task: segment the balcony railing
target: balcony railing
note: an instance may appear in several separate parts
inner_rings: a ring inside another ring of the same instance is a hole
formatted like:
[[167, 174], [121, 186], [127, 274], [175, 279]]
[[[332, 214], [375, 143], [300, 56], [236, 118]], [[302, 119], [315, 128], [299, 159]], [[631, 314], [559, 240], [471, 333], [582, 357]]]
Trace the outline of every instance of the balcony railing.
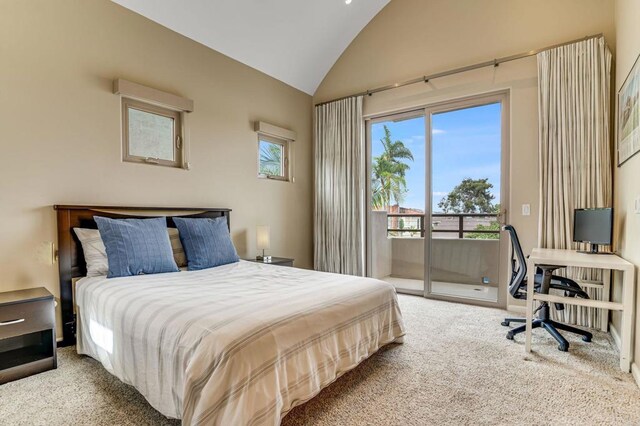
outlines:
[[[457, 234], [457, 238], [464, 238], [465, 234], [471, 233], [484, 234], [499, 234], [500, 230], [475, 229], [479, 225], [487, 225], [497, 220], [498, 214], [472, 213], [461, 214], [445, 213], [433, 213], [431, 216], [432, 220], [431, 227], [431, 233], [440, 233]], [[388, 213], [387, 233], [388, 237], [398, 233], [408, 233], [413, 236], [417, 234], [421, 237], [425, 237], [426, 232], [425, 223], [425, 214], [415, 213]], [[465, 228], [465, 218], [476, 219], [473, 225], [474, 229]], [[486, 219], [483, 222], [477, 219]]]

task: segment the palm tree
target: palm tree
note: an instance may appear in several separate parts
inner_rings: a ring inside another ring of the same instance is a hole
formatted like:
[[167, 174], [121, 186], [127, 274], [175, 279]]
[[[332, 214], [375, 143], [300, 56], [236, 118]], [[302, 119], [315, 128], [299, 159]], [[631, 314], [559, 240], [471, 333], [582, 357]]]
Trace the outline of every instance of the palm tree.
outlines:
[[273, 143], [268, 143], [260, 142], [260, 173], [264, 174], [277, 176], [281, 174], [282, 160], [282, 148], [280, 145]]
[[392, 141], [391, 132], [385, 124], [384, 128], [385, 136], [379, 141], [383, 144], [384, 152], [373, 159], [372, 174], [372, 199], [374, 208], [379, 209], [387, 209], [393, 200], [399, 204], [402, 200], [407, 190], [405, 177], [406, 171], [411, 167], [402, 160], [413, 160], [413, 156], [409, 148], [406, 147], [403, 142], [398, 140]]

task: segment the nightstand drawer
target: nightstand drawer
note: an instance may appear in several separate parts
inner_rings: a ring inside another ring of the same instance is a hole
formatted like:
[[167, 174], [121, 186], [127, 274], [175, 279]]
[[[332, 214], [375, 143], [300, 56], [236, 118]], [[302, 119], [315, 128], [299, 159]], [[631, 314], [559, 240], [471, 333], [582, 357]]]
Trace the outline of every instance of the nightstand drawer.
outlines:
[[53, 305], [53, 299], [49, 300], [42, 300], [11, 304], [0, 307], [0, 339], [12, 337], [37, 331], [54, 328], [55, 320]]
[[262, 264], [266, 264], [284, 266], [293, 267], [294, 265], [294, 259], [288, 258], [277, 257], [273, 256], [271, 260], [265, 261], [261, 259], [254, 258], [248, 259], [243, 259], [250, 262], [252, 262]]

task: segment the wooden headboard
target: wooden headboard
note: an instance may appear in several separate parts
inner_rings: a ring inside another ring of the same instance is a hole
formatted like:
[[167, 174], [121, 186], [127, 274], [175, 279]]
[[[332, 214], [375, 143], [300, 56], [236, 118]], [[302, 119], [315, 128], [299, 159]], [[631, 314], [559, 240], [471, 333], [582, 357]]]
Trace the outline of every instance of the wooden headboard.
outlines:
[[97, 229], [94, 216], [101, 216], [113, 218], [145, 218], [157, 216], [167, 216], [167, 227], [175, 227], [172, 217], [209, 218], [226, 217], [228, 225], [230, 226], [230, 209], [218, 208], [150, 207], [92, 206], [60, 205], [53, 205], [57, 213], [58, 255], [61, 309], [63, 329], [63, 340], [59, 346], [66, 346], [75, 344], [76, 325], [73, 302], [72, 279], [86, 276], [86, 266], [81, 245], [72, 228], [76, 227]]

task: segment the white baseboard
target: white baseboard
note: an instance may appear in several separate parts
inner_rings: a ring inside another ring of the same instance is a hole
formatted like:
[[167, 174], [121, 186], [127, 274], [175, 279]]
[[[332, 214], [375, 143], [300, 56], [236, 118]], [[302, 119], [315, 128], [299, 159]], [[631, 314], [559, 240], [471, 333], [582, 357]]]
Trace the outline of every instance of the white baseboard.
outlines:
[[[619, 333], [615, 326], [610, 321], [609, 326], [610, 332], [615, 344], [619, 351], [621, 347], [621, 342]], [[634, 362], [632, 362], [631, 367], [631, 373], [636, 383], [640, 388], [640, 367]]]
[[632, 362], [631, 367], [631, 371], [637, 385], [640, 387], [640, 367], [634, 362]]
[[621, 346], [621, 341], [620, 336], [618, 331], [615, 327], [611, 321], [609, 325], [610, 332], [614, 342], [618, 350], [620, 350]]
[[526, 315], [526, 306], [522, 305], [507, 305], [507, 311], [516, 313], [524, 315]]

